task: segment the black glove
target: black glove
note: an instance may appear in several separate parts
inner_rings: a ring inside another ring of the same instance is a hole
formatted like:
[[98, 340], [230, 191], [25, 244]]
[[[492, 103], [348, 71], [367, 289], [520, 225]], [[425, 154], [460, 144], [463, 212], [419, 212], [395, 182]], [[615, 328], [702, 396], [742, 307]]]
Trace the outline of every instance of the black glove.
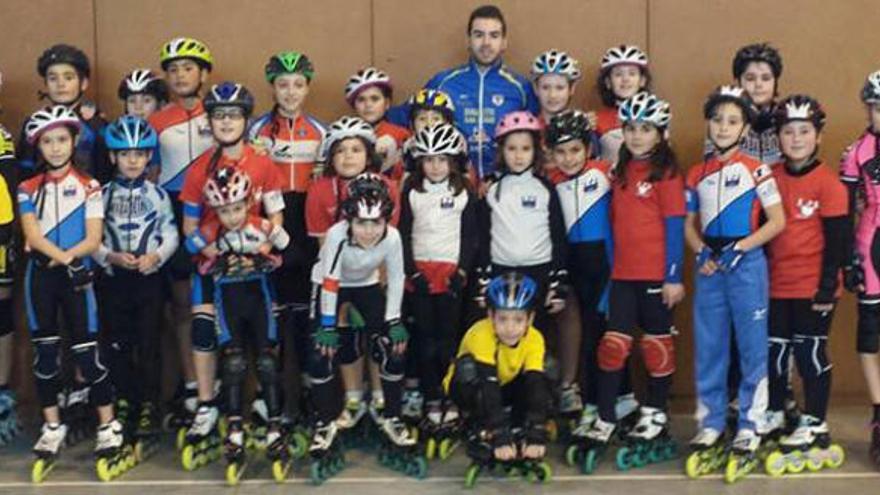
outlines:
[[826, 289], [820, 288], [815, 294], [813, 298], [813, 303], [821, 305], [833, 304], [835, 301], [835, 296], [834, 291]]
[[563, 302], [567, 299], [568, 291], [567, 283], [568, 275], [567, 270], [563, 269], [551, 271], [548, 278], [549, 283], [548, 286], [548, 291], [550, 295], [550, 302]]
[[80, 259], [75, 259], [67, 265], [67, 271], [70, 279], [75, 290], [83, 290], [89, 287], [94, 279], [94, 275], [93, 271], [84, 266]]
[[508, 427], [499, 427], [492, 432], [492, 441], [491, 443], [493, 448], [497, 448], [513, 444], [514, 440], [512, 433]]
[[548, 433], [545, 425], [539, 424], [532, 425], [527, 428], [525, 434], [525, 445], [536, 445], [545, 446], [548, 439]]
[[447, 292], [454, 298], [458, 298], [462, 293], [464, 287], [465, 281], [464, 276], [457, 270], [449, 277], [447, 287]]
[[430, 285], [426, 277], [420, 272], [416, 272], [413, 276], [410, 277], [410, 282], [412, 285], [414, 293], [420, 295], [430, 295]]
[[492, 271], [491, 266], [486, 266], [476, 268], [477, 282], [477, 289], [474, 299], [482, 308], [486, 305], [486, 291], [491, 279]]
[[864, 271], [861, 262], [861, 257], [858, 252], [854, 252], [850, 261], [843, 269], [843, 277], [844, 287], [849, 291], [855, 293], [859, 291], [859, 287], [864, 285], [865, 281]]

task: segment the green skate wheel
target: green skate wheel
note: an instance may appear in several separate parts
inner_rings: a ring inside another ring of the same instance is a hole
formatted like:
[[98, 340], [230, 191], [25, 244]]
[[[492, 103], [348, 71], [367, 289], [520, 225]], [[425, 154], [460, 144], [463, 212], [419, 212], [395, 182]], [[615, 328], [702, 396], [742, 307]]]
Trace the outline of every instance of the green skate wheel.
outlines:
[[113, 469], [109, 464], [106, 458], [101, 458], [97, 460], [96, 469], [96, 473], [99, 479], [104, 482], [110, 482], [113, 478]]
[[550, 481], [552, 477], [552, 470], [550, 465], [546, 462], [542, 461], [542, 462], [537, 463], [536, 468], [537, 470], [536, 475], [538, 483], [544, 483]]
[[725, 482], [728, 484], [733, 484], [738, 480], [739, 476], [739, 459], [735, 456], [731, 456], [727, 463], [725, 470]]
[[671, 440], [663, 447], [664, 460], [670, 460], [674, 459], [678, 457], [678, 447], [676, 441]]
[[321, 461], [317, 460], [313, 461], [310, 467], [310, 479], [313, 485], [320, 485], [324, 482], [325, 478], [325, 474], [323, 468], [322, 470]]
[[584, 458], [583, 464], [581, 465], [581, 469], [582, 473], [588, 475], [593, 473], [596, 468], [598, 464], [598, 456], [596, 450], [590, 448], [587, 452]]
[[703, 474], [701, 468], [701, 459], [700, 452], [693, 452], [686, 457], [685, 466], [685, 472], [689, 479], [697, 479]]
[[787, 471], [793, 474], [798, 474], [802, 472], [806, 469], [807, 465], [807, 460], [804, 453], [800, 451], [795, 451], [790, 454], [786, 463], [787, 465]]
[[428, 464], [426, 458], [421, 456], [416, 456], [413, 460], [409, 465], [407, 470], [407, 474], [418, 479], [423, 479], [427, 476], [428, 468]]
[[836, 444], [832, 444], [828, 449], [827, 453], [827, 457], [825, 461], [825, 465], [830, 468], [836, 469], [842, 466], [845, 461], [846, 455], [844, 449], [840, 445]]
[[42, 483], [46, 478], [51, 470], [52, 470], [53, 464], [49, 462], [45, 459], [40, 458], [35, 461], [32, 467], [31, 476], [32, 483], [37, 484]]
[[575, 445], [569, 445], [565, 452], [565, 458], [567, 466], [573, 466], [577, 464], [578, 458], [578, 452], [579, 448]]
[[187, 430], [184, 428], [178, 428], [175, 441], [175, 446], [177, 451], [181, 451], [184, 447], [185, 443]]
[[433, 438], [429, 438], [426, 443], [425, 448], [425, 457], [429, 460], [433, 460], [435, 456], [437, 448], [437, 441]]
[[241, 473], [240, 472], [239, 467], [236, 463], [232, 463], [227, 466], [225, 473], [226, 481], [229, 486], [234, 486], [238, 485], [240, 478]]
[[649, 463], [657, 463], [662, 462], [666, 459], [664, 450], [666, 450], [664, 446], [659, 444], [654, 446], [649, 450], [647, 452], [646, 457]]
[[627, 471], [632, 467], [636, 467], [635, 458], [639, 451], [634, 451], [627, 447], [621, 447], [616, 454], [616, 465], [618, 470], [623, 471]]
[[472, 488], [475, 484], [479, 475], [480, 471], [480, 467], [475, 464], [471, 464], [467, 469], [465, 473], [465, 488]]
[[181, 456], [181, 463], [184, 470], [189, 471], [193, 471], [198, 467], [196, 461], [195, 449], [193, 445], [188, 445], [183, 448]]
[[281, 483], [285, 481], [287, 477], [288, 471], [287, 467], [283, 461], [279, 460], [275, 460], [272, 464], [272, 470], [273, 478], [276, 482]]
[[441, 461], [444, 461], [449, 458], [454, 451], [457, 445], [451, 438], [445, 438], [440, 441], [439, 446], [439, 450], [438, 454]]
[[630, 460], [631, 464], [630, 467], [637, 468], [641, 468], [647, 465], [649, 461], [649, 452], [644, 449], [636, 449], [631, 455]]
[[764, 463], [765, 471], [770, 477], [778, 477], [783, 475], [786, 471], [786, 464], [785, 455], [780, 452], [781, 451], [776, 450], [767, 455]]
[[291, 436], [291, 440], [288, 446], [288, 450], [291, 456], [296, 459], [304, 457], [308, 450], [308, 438], [300, 432], [294, 432]]

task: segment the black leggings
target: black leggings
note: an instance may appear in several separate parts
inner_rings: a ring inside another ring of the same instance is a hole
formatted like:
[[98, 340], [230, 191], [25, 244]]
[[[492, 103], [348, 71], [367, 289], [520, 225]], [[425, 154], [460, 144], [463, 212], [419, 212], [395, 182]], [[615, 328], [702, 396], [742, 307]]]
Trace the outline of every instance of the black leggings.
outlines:
[[413, 363], [422, 393], [427, 401], [437, 401], [443, 398], [441, 381], [455, 353], [458, 340], [461, 300], [447, 293], [430, 295], [418, 294], [407, 294], [408, 306], [410, 313], [412, 342], [408, 362]]

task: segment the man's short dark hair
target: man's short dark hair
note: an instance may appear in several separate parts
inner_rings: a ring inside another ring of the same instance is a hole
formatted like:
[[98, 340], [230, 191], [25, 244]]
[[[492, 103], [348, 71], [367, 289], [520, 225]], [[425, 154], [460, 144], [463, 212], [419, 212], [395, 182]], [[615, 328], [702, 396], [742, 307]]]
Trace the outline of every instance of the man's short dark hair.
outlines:
[[484, 5], [473, 10], [468, 21], [467, 34], [470, 35], [473, 24], [476, 19], [496, 19], [501, 23], [502, 29], [502, 35], [506, 35], [506, 22], [500, 9], [494, 5]]

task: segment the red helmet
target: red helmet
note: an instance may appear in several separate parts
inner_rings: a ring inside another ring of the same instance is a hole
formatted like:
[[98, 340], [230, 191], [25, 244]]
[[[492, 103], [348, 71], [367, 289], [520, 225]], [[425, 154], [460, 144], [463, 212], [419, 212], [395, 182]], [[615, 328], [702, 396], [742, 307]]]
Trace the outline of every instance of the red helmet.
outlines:
[[233, 167], [225, 167], [217, 170], [204, 186], [203, 193], [207, 204], [213, 208], [219, 207], [247, 200], [250, 196], [251, 192], [251, 182], [249, 177], [245, 172]]

